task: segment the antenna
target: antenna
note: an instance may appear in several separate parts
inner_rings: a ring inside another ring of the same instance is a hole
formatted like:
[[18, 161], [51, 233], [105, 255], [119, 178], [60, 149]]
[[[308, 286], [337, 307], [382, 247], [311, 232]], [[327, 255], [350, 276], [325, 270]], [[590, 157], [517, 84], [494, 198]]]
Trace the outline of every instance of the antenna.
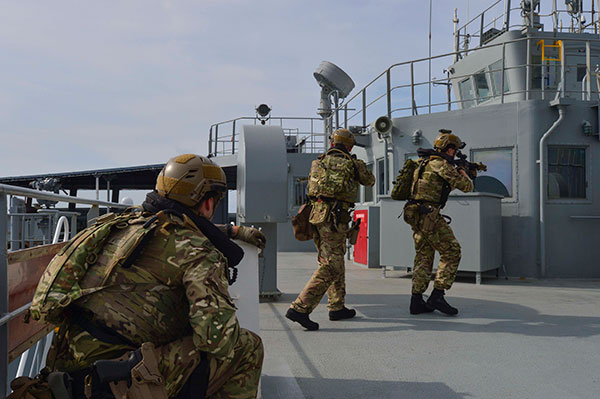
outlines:
[[[324, 60], [316, 69], [313, 75], [322, 89], [321, 94], [320, 106], [317, 113], [324, 120], [325, 134], [331, 134], [332, 130], [331, 116], [332, 116], [332, 96], [333, 102], [336, 108], [338, 107], [338, 101], [347, 97], [355, 86], [353, 81], [343, 70], [332, 63]], [[336, 127], [339, 125], [337, 111], [336, 113]]]

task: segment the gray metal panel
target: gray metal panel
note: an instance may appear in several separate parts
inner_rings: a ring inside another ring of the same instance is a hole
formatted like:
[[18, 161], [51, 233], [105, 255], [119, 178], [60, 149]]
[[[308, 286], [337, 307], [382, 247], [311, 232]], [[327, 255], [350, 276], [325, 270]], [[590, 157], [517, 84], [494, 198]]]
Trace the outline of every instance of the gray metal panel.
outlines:
[[255, 227], [261, 229], [266, 238], [266, 245], [259, 256], [259, 291], [261, 295], [273, 296], [279, 294], [279, 290], [277, 288], [277, 224], [273, 223], [263, 223], [261, 224], [254, 224]]
[[295, 203], [296, 178], [307, 178], [309, 174], [312, 161], [320, 154], [314, 153], [287, 153], [288, 171], [288, 181], [287, 185], [288, 193], [288, 221], [278, 224], [278, 230], [277, 234], [278, 242], [278, 251], [283, 252], [314, 252], [316, 250], [313, 240], [305, 241], [297, 241], [293, 235], [291, 224], [291, 217], [297, 214], [300, 206]]
[[[502, 266], [501, 219], [500, 197], [493, 194], [481, 193], [469, 193], [460, 195], [452, 195], [442, 213], [452, 217], [451, 226], [457, 239], [461, 243], [462, 255], [459, 270], [473, 272], [481, 272], [498, 268]], [[381, 264], [387, 266], [413, 267], [415, 253], [411, 227], [400, 218], [405, 202], [392, 200], [388, 197], [382, 197], [380, 202], [381, 210], [381, 238], [380, 242]]]
[[283, 222], [287, 220], [288, 207], [287, 194], [287, 166], [286, 149], [283, 128], [271, 126], [243, 126], [238, 157], [237, 181], [238, 199], [238, 217], [240, 222], [247, 223], [260, 223]]
[[[594, 217], [600, 216], [600, 180], [597, 176], [600, 172], [600, 144], [597, 138], [592, 136], [585, 136], [582, 131], [582, 120], [592, 121], [594, 133], [598, 131], [598, 127], [595, 122], [597, 118], [597, 109], [590, 104], [582, 102], [570, 105], [566, 109], [564, 119], [548, 139], [548, 146], [572, 146], [586, 149], [585, 171], [586, 179], [586, 199], [552, 199], [546, 200], [546, 215], [545, 226], [546, 241], [547, 277], [580, 278], [600, 278], [600, 245], [600, 219]], [[539, 134], [543, 134], [551, 119]], [[556, 110], [551, 118], [556, 119]], [[535, 193], [539, 198], [539, 189]], [[583, 215], [586, 218], [576, 218]]]
[[316, 248], [313, 240], [303, 241], [299, 241], [295, 239], [292, 228], [291, 221], [287, 221], [289, 222], [277, 223], [277, 252], [316, 252]]

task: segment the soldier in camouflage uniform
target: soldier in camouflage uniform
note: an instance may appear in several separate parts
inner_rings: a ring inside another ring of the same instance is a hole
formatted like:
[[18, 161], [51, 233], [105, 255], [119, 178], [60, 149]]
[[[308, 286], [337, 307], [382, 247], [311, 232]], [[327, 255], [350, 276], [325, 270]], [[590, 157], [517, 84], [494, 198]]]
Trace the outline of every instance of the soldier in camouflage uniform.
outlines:
[[326, 292], [328, 297], [329, 320], [340, 320], [355, 317], [356, 311], [345, 307], [345, 265], [344, 256], [346, 249], [345, 241], [350, 231], [348, 225], [351, 220], [350, 212], [357, 197], [359, 184], [373, 186], [376, 178], [367, 168], [363, 161], [350, 154], [355, 141], [352, 133], [345, 129], [334, 131], [331, 148], [312, 163], [308, 186], [308, 193], [312, 206], [310, 222], [314, 227], [314, 239], [318, 252], [318, 268], [297, 298], [291, 305], [286, 314], [287, 318], [300, 324], [308, 330], [318, 330], [319, 324], [309, 319], [309, 315], [319, 303]]
[[[223, 170], [207, 158], [191, 154], [185, 154], [169, 160], [157, 179], [156, 190], [149, 194], [138, 216], [117, 227], [80, 283], [82, 288], [105, 287], [98, 291], [82, 297], [66, 308], [65, 314], [70, 315], [60, 327], [47, 362], [51, 369], [69, 372], [76, 375], [97, 360], [116, 358], [148, 341], [155, 345], [159, 368], [169, 397], [177, 397], [184, 387], [189, 395], [196, 391], [185, 383], [196, 384], [198, 364], [210, 365], [206, 395], [210, 398], [255, 398], [262, 367], [263, 349], [260, 337], [240, 327], [235, 313], [236, 309], [228, 292], [228, 267], [237, 264], [243, 255], [242, 249], [227, 237], [242, 239], [263, 249], [266, 237], [254, 228], [231, 226], [218, 228], [209, 221], [220, 199], [227, 189]], [[153, 219], [158, 217], [158, 226], [130, 265], [108, 272], [105, 267], [119, 249], [121, 236]], [[109, 214], [101, 223], [111, 219]]]
[[[457, 272], [461, 256], [461, 248], [450, 227], [440, 213], [440, 209], [444, 206], [450, 191], [456, 188], [464, 192], [473, 191], [473, 183], [464, 169], [454, 167], [453, 161], [456, 151], [464, 146], [460, 139], [448, 130], [442, 129], [434, 142], [434, 150], [419, 150], [420, 157], [417, 168], [414, 173], [411, 196], [404, 209], [404, 220], [412, 227], [416, 253], [414, 261], [410, 314], [417, 314], [431, 312], [437, 309], [445, 314], [454, 315], [459, 311], [444, 300], [444, 292], [452, 286]], [[431, 276], [435, 251], [441, 253], [434, 285], [434, 289], [426, 303], [422, 295], [427, 289]]]

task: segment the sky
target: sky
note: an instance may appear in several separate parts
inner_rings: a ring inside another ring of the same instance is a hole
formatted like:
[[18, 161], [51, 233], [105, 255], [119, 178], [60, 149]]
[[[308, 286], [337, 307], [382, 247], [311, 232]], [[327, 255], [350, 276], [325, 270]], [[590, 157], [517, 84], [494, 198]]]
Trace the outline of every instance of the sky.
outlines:
[[[240, 116], [253, 116], [255, 106], [265, 102], [273, 108], [272, 116], [316, 116], [320, 90], [312, 74], [321, 61], [328, 60], [336, 64], [352, 77], [358, 90], [393, 63], [426, 57], [428, 52], [429, 4], [425, 1], [387, 0], [197, 0], [163, 1], [141, 0], [103, 1], [4, 1], [0, 10], [0, 139], [0, 177], [160, 163], [177, 154], [191, 152], [205, 155], [210, 124]], [[488, 5], [484, 0], [433, 0], [432, 45], [434, 54], [452, 52], [453, 10], [457, 6], [461, 23], [465, 21], [468, 3], [471, 16]], [[433, 75], [441, 76], [440, 67]]]

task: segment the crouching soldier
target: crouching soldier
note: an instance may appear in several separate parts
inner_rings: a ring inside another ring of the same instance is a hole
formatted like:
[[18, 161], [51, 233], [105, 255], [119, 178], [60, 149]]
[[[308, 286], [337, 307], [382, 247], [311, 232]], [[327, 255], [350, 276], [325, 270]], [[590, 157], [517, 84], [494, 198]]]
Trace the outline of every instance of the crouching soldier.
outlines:
[[229, 273], [243, 258], [243, 250], [229, 239], [237, 238], [264, 248], [265, 237], [259, 230], [245, 227], [217, 227], [210, 221], [219, 202], [227, 190], [225, 175], [222, 169], [207, 158], [189, 153], [169, 160], [157, 178], [156, 190], [148, 194], [141, 208], [131, 208], [120, 214], [107, 214], [72, 239], [50, 263], [38, 286], [29, 316], [59, 325], [47, 362], [47, 381], [55, 397], [68, 398], [256, 398], [263, 359], [263, 347], [260, 337], [240, 327], [233, 302], [228, 293], [228, 285], [237, 273]]

